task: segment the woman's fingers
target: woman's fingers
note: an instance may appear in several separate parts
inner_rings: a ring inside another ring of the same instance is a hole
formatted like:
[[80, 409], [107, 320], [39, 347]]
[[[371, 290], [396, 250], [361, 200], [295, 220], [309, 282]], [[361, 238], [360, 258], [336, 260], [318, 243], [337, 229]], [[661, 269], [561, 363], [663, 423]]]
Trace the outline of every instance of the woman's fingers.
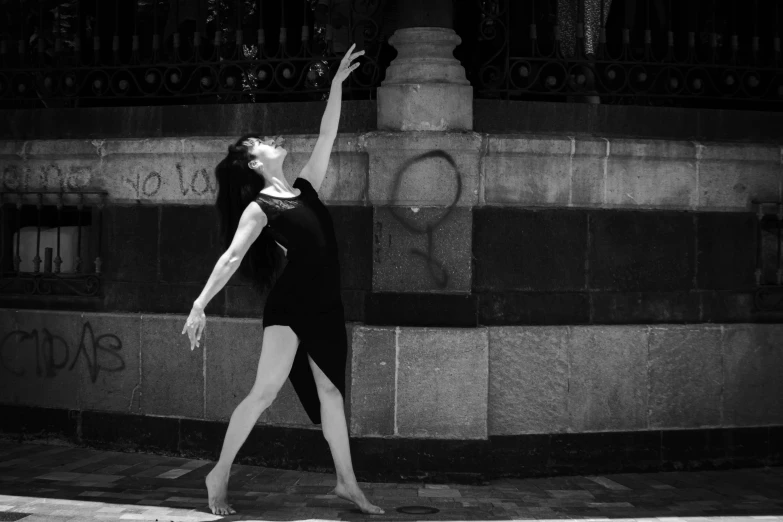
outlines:
[[351, 51], [352, 51], [356, 44], [355, 43], [351, 45], [351, 46], [346, 52], [343, 57], [341, 61], [342, 62], [344, 63], [350, 61], [352, 54], [351, 56]]

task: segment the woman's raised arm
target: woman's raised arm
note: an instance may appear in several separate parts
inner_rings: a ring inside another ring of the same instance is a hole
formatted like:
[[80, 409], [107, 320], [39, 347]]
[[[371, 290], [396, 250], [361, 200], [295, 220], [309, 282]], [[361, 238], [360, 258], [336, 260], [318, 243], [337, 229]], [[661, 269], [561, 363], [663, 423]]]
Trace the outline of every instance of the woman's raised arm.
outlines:
[[353, 60], [364, 54], [363, 50], [352, 54], [355, 44], [353, 44], [345, 54], [333, 79], [327, 104], [322, 120], [319, 135], [313, 151], [309, 160], [299, 175], [308, 180], [315, 190], [318, 191], [325, 175], [334, 140], [337, 133], [340, 115], [342, 96], [342, 83], [360, 64], [352, 64]]

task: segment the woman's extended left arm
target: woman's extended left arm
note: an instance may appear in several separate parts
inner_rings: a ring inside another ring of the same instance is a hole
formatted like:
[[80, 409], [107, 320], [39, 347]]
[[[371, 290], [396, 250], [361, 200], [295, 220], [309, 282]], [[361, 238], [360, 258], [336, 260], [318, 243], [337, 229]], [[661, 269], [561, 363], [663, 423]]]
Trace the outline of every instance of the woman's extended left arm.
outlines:
[[352, 64], [353, 60], [364, 54], [364, 50], [352, 54], [354, 43], [345, 54], [333, 79], [327, 104], [322, 120], [319, 135], [309, 161], [302, 170], [299, 176], [307, 179], [316, 191], [318, 191], [326, 172], [333, 143], [337, 133], [340, 115], [342, 96], [342, 83], [359, 64]]

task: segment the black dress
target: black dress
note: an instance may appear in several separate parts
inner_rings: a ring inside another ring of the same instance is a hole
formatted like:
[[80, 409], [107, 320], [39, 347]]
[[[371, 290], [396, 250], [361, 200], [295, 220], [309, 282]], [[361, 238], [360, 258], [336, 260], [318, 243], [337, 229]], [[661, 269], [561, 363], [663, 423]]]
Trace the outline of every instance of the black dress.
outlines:
[[268, 295], [263, 314], [263, 328], [274, 325], [287, 325], [294, 331], [300, 340], [289, 377], [294, 389], [310, 420], [315, 424], [321, 424], [320, 403], [314, 378], [307, 359], [307, 353], [345, 398], [345, 369], [347, 357], [347, 339], [342, 301], [337, 246], [331, 216], [312, 186], [306, 179], [298, 177], [292, 186], [300, 190], [300, 195], [293, 198], [282, 198], [259, 193], [255, 200], [268, 218], [266, 233], [287, 249], [287, 264]]

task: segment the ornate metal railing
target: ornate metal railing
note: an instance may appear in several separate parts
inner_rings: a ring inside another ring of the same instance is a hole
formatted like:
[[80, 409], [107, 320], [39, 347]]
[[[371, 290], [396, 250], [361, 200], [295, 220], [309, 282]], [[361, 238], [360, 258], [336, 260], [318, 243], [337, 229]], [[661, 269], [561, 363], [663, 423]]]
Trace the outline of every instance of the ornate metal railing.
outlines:
[[4, 107], [43, 107], [186, 103], [207, 103], [323, 99], [328, 92], [330, 79], [347, 47], [354, 42], [367, 53], [360, 59], [361, 66], [344, 85], [345, 98], [371, 97], [386, 65], [379, 64], [380, 44], [386, 36], [382, 31], [382, 0], [0, 0], [0, 105]]
[[[764, 2], [757, 0], [686, 0], [532, 0], [521, 2], [506, 0], [479, 0], [474, 5], [473, 28], [479, 47], [469, 67], [477, 98], [558, 100], [565, 99], [598, 103], [637, 104], [731, 108], [735, 107], [779, 110], [783, 105], [783, 61], [781, 57], [780, 34], [782, 2]], [[472, 36], [461, 33], [463, 40]]]
[[[102, 277], [102, 235], [101, 230], [107, 193], [86, 191], [75, 193], [43, 191], [0, 192], [0, 295], [49, 295], [100, 296]], [[89, 259], [90, 254], [95, 254], [94, 259]]]
[[[345, 99], [372, 98], [395, 51], [383, 43], [395, 28], [395, 0], [0, 0], [0, 108], [322, 100], [326, 96], [337, 63], [351, 42], [366, 51], [360, 66], [343, 85]], [[779, 33], [783, 20], [783, 3], [757, 0], [453, 0], [454, 25], [463, 42], [454, 52], [464, 65], [476, 98], [490, 98], [780, 110], [783, 105], [783, 63]]]

